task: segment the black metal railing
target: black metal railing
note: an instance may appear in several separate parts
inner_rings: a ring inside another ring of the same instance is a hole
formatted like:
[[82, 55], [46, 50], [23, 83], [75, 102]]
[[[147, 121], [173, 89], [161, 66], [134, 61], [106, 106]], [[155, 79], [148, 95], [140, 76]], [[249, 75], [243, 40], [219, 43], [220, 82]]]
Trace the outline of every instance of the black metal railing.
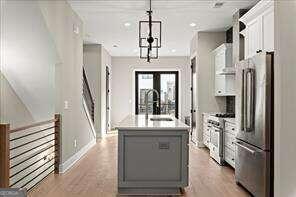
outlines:
[[88, 81], [85, 70], [84, 69], [83, 67], [83, 96], [87, 107], [93, 123], [94, 123], [94, 108], [95, 102], [94, 104], [94, 99], [90, 90], [90, 89]]
[[0, 178], [0, 187], [5, 188], [11, 187], [24, 188], [30, 189], [40, 182], [52, 172], [59, 173], [60, 155], [60, 136], [61, 118], [59, 114], [56, 114], [54, 119], [36, 123], [14, 129], [10, 129], [10, 124], [0, 124]]

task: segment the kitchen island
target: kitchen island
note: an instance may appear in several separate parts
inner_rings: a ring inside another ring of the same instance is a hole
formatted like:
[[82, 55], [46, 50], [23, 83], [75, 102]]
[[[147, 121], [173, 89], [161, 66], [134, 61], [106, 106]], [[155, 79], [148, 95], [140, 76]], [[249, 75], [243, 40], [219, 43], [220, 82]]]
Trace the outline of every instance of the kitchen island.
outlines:
[[160, 195], [171, 195], [180, 194], [184, 187], [188, 186], [188, 163], [189, 149], [188, 145], [189, 141], [189, 127], [179, 120], [173, 117], [165, 115], [155, 115], [149, 116], [147, 120], [144, 115], [130, 115], [120, 122], [116, 128], [118, 129], [118, 193], [124, 195], [151, 195], [155, 194]]

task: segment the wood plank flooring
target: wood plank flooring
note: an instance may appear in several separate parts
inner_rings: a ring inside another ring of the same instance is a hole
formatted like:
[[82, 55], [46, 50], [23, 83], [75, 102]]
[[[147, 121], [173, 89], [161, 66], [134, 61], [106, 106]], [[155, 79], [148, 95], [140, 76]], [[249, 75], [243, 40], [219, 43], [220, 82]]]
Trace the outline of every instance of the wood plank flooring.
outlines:
[[[105, 139], [99, 140], [95, 146], [73, 167], [65, 173], [60, 175], [52, 174], [41, 183], [29, 192], [28, 196], [31, 197], [112, 197], [117, 196], [117, 136], [110, 136]], [[250, 196], [246, 191], [239, 186], [237, 186], [234, 180], [234, 170], [229, 166], [222, 167], [210, 158], [207, 149], [201, 149], [191, 146], [190, 151], [189, 186], [185, 190], [185, 197], [243, 197]]]

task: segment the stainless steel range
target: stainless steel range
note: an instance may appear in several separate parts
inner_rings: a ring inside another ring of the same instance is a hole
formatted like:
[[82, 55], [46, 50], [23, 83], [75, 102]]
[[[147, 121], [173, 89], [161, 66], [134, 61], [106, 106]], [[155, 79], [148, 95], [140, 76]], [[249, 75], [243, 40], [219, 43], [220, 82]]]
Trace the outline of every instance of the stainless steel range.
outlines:
[[210, 156], [215, 160], [221, 165], [225, 164], [224, 163], [224, 119], [222, 118], [230, 118], [234, 117], [234, 114], [227, 114], [219, 113], [221, 114], [216, 114], [210, 115], [208, 121], [210, 128], [210, 141], [209, 146], [210, 152]]

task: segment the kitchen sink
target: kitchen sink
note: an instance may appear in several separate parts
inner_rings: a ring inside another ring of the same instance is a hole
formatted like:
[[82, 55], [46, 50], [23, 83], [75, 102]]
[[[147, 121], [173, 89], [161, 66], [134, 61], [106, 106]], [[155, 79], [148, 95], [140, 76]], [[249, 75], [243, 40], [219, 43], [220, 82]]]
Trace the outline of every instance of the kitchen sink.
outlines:
[[173, 119], [172, 118], [168, 118], [162, 117], [163, 118], [159, 117], [153, 117], [155, 118], [150, 118], [151, 121], [173, 121]]

